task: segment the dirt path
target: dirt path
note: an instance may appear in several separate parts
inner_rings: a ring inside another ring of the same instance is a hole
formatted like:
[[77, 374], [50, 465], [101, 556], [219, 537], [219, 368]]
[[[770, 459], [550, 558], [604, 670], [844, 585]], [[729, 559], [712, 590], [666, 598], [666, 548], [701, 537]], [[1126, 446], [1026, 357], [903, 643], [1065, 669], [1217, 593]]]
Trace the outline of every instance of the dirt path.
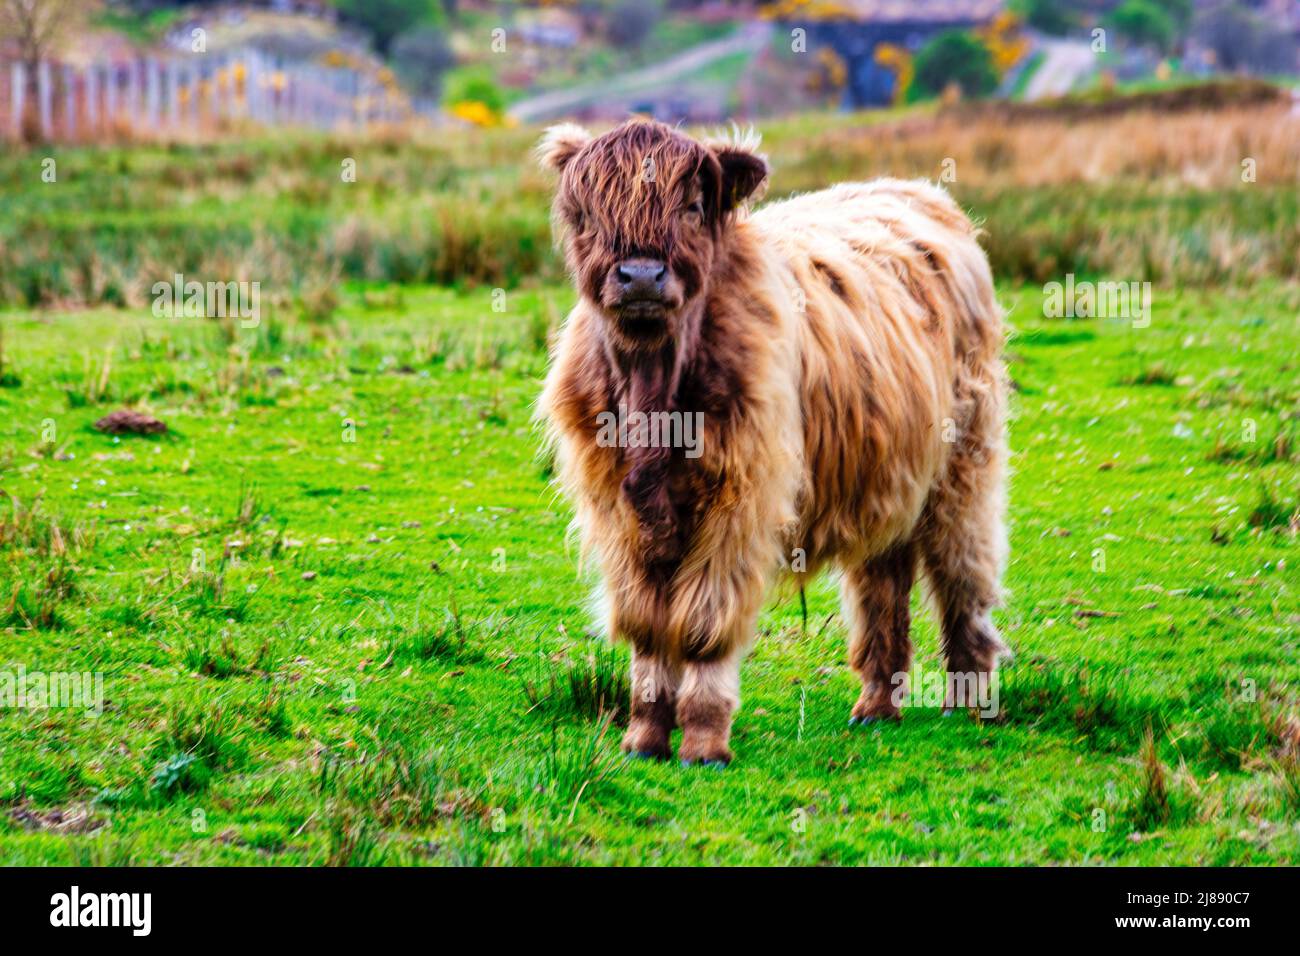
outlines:
[[1081, 79], [1095, 68], [1096, 60], [1089, 43], [1077, 40], [1044, 39], [1041, 46], [1046, 57], [1025, 88], [1025, 99], [1032, 100], [1061, 95], [1069, 92]]
[[695, 46], [670, 59], [598, 82], [542, 94], [519, 102], [510, 108], [509, 114], [522, 122], [540, 122], [563, 116], [591, 101], [641, 88], [659, 85], [692, 73], [716, 61], [738, 53], [756, 53], [767, 44], [773, 25], [768, 22], [754, 22], [746, 24], [735, 33], [722, 39]]

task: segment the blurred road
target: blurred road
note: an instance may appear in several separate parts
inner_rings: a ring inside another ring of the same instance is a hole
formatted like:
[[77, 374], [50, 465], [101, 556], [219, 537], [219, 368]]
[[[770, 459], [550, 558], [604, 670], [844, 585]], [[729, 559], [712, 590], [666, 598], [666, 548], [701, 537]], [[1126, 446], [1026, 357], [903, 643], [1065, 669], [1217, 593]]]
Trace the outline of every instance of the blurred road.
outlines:
[[1095, 55], [1087, 41], [1042, 38], [1041, 48], [1045, 55], [1045, 59], [1030, 79], [1025, 90], [1025, 99], [1032, 100], [1063, 95], [1073, 89], [1080, 80], [1096, 67]]
[[738, 53], [757, 53], [767, 44], [773, 28], [769, 21], [747, 23], [735, 33], [722, 39], [695, 46], [672, 58], [631, 72], [616, 75], [600, 82], [550, 92], [520, 101], [509, 109], [509, 114], [522, 122], [540, 122], [567, 115], [588, 102], [631, 90], [660, 85], [690, 74], [716, 61]]

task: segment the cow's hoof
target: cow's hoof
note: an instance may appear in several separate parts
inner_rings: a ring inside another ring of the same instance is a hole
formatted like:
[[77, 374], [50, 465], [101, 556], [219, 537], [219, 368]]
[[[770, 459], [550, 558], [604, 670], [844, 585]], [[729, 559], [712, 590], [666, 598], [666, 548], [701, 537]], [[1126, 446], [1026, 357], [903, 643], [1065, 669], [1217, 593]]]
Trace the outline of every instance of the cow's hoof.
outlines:
[[855, 707], [848, 720], [849, 727], [864, 727], [891, 722], [896, 723], [902, 721], [902, 715], [900, 711], [894, 708], [880, 709], [873, 709], [864, 713], [861, 709]]
[[628, 756], [633, 759], [641, 760], [660, 761], [666, 760], [671, 755], [660, 751], [648, 749], [642, 750], [632, 750], [628, 751]]
[[630, 757], [638, 759], [667, 760], [672, 757], [672, 751], [667, 732], [653, 725], [643, 724], [629, 728], [621, 743], [621, 750]]
[[[888, 719], [885, 715], [874, 714], [861, 717], [849, 717], [849, 728], [868, 728], [877, 725], [883, 724]], [[900, 718], [891, 718], [897, 720]]]
[[688, 766], [693, 764], [726, 766], [732, 759], [732, 753], [728, 746], [726, 734], [710, 728], [702, 728], [688, 725], [684, 729], [677, 755], [683, 764]]

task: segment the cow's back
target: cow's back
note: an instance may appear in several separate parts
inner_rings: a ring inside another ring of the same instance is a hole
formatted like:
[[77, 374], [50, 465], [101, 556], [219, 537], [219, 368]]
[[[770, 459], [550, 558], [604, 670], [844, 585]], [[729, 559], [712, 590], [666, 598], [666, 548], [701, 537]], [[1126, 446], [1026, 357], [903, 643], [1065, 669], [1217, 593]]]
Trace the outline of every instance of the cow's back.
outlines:
[[813, 562], [834, 554], [866, 556], [909, 534], [946, 459], [945, 428], [961, 413], [955, 393], [965, 355], [995, 351], [1001, 338], [988, 268], [969, 221], [942, 190], [922, 182], [882, 181], [846, 184], [765, 206], [747, 221], [786, 269], [800, 320], [796, 324], [801, 355], [808, 493], [796, 546], [804, 548]]

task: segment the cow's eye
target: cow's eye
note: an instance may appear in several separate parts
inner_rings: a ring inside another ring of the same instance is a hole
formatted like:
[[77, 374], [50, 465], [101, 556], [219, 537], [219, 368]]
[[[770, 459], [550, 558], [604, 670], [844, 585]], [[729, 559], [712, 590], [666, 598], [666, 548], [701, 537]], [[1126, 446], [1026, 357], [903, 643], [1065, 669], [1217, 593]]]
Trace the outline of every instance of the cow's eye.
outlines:
[[698, 221], [702, 219], [703, 215], [703, 205], [701, 200], [695, 200], [688, 205], [683, 211], [683, 216], [693, 221]]

